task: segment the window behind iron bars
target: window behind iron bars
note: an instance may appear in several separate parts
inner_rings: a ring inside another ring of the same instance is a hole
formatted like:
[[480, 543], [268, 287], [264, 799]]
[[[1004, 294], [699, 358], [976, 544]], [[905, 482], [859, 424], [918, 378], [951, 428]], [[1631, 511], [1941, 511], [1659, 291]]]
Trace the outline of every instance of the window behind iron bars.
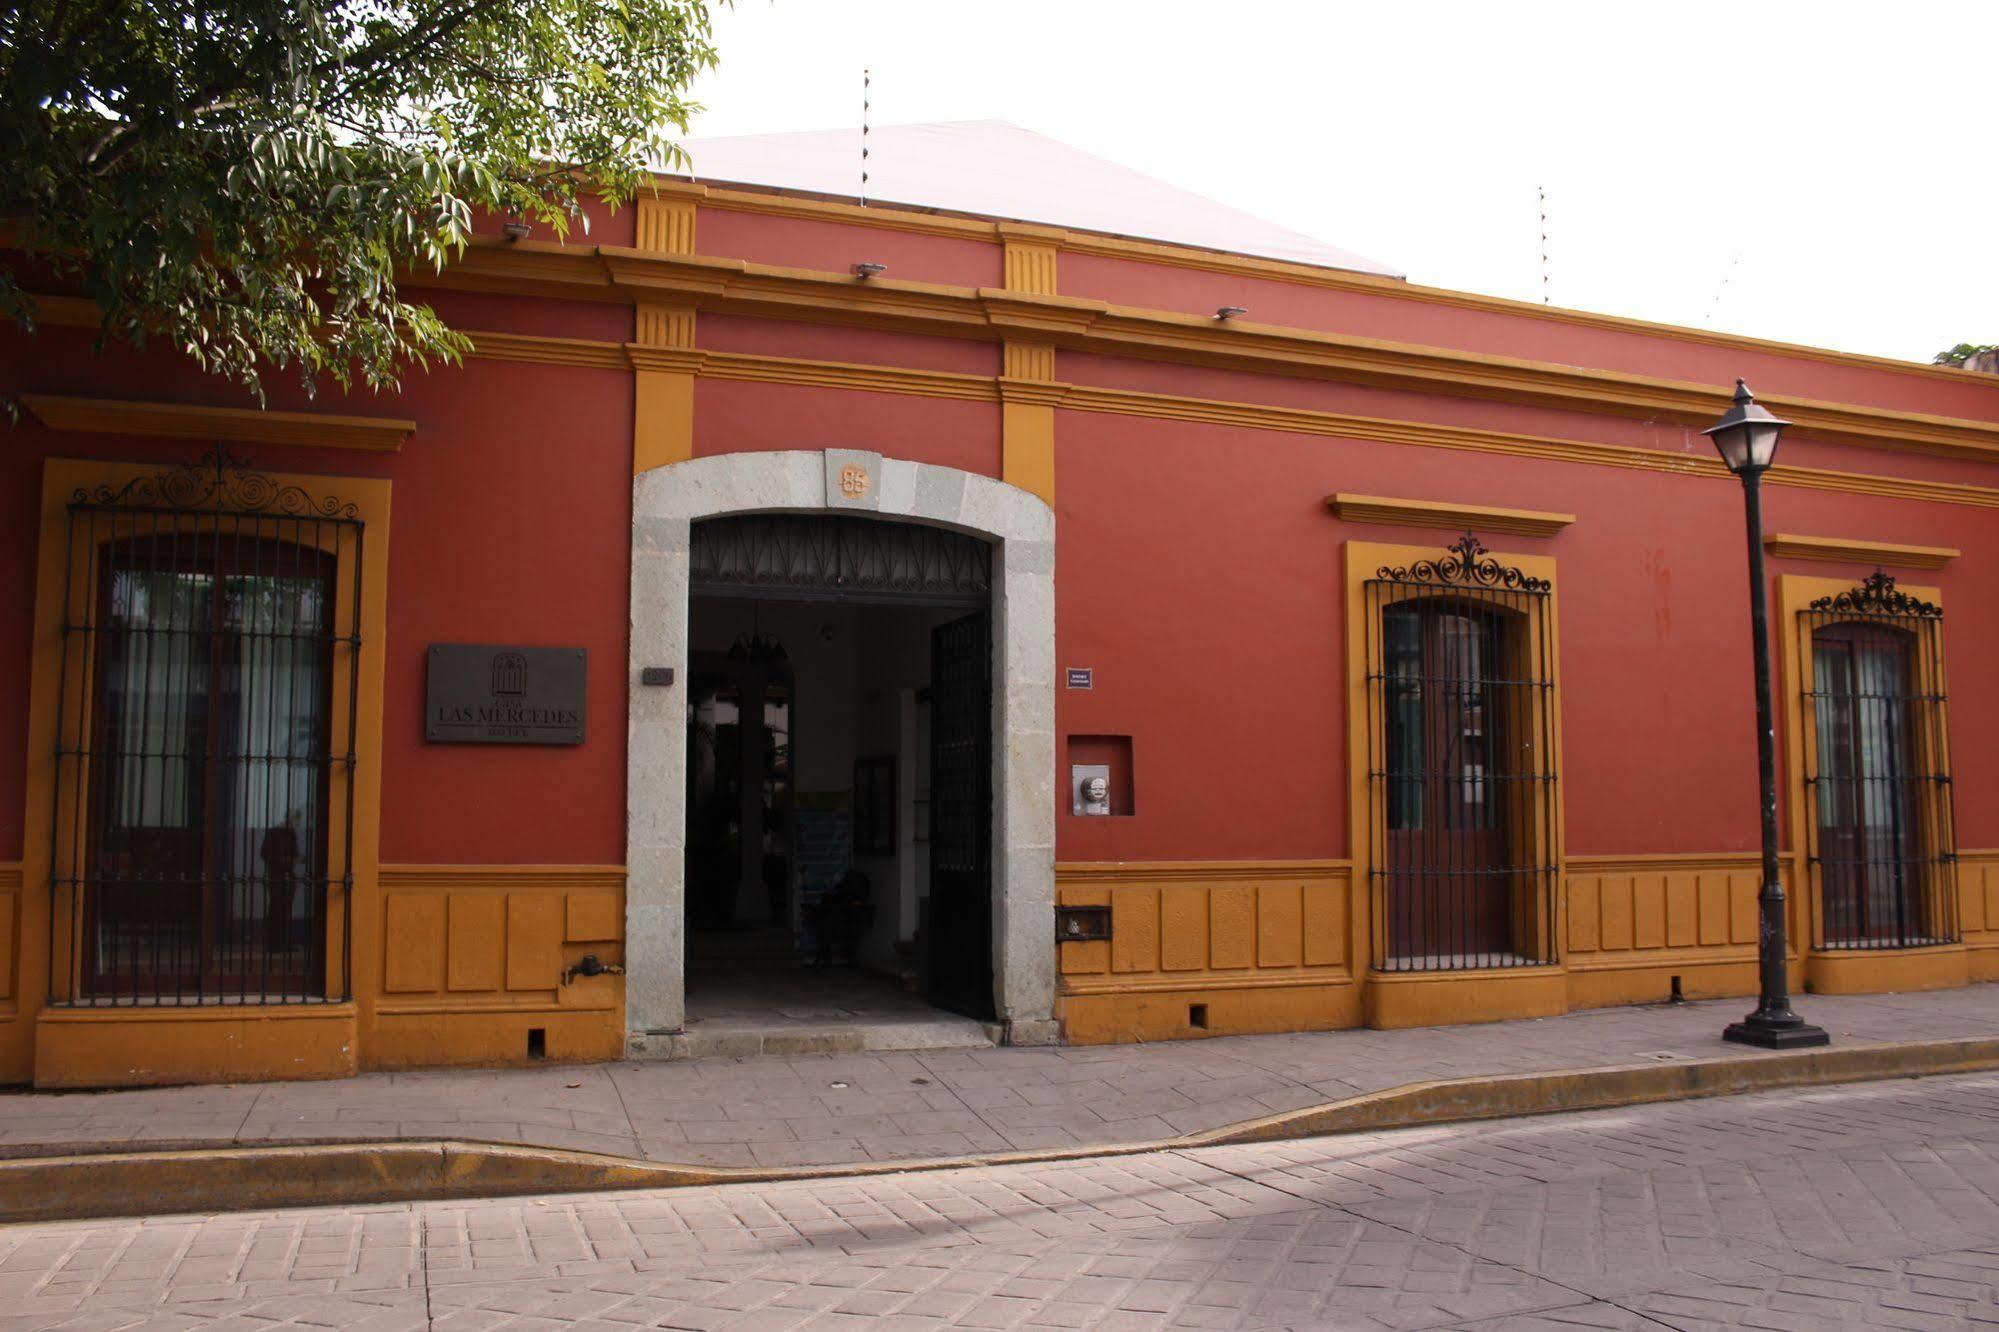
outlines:
[[[323, 1002], [351, 997], [351, 916], [355, 754], [364, 526], [350, 509], [268, 512], [172, 502], [173, 486], [80, 493], [68, 513], [52, 864], [51, 1003], [82, 1006]], [[244, 478], [217, 473], [213, 499]]]
[[1952, 942], [1958, 938], [1952, 791], [1946, 730], [1941, 611], [1892, 592], [1886, 597], [1827, 599], [1800, 613], [1809, 655], [1804, 672], [1807, 816], [1814, 820], [1811, 865], [1821, 895], [1814, 944], [1827, 949], [1883, 949]]
[[1494, 587], [1379, 576], [1365, 583], [1370, 744], [1368, 849], [1376, 965], [1387, 972], [1536, 966], [1555, 959], [1557, 823], [1550, 591], [1543, 587]]

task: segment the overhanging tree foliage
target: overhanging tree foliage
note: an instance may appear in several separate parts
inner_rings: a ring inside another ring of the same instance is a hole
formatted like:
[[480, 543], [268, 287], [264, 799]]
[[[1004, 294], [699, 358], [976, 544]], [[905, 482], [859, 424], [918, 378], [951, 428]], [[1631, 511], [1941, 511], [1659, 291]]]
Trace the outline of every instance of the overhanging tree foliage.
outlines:
[[314, 381], [396, 386], [403, 365], [459, 356], [466, 346], [429, 307], [400, 298], [395, 275], [415, 265], [441, 265], [464, 246], [477, 210], [541, 222], [566, 235], [586, 190], [623, 203], [642, 185], [648, 165], [678, 160], [667, 134], [687, 129], [689, 80], [716, 59], [704, 0], [0, 0], [0, 234], [0, 313], [33, 327], [32, 279], [72, 280], [99, 303], [107, 336], [129, 342], [168, 339], [207, 369], [261, 393], [260, 376], [277, 367]]
[[1933, 359], [1933, 364], [1963, 367], [1974, 356], [1999, 349], [1999, 344], [1983, 344], [1959, 343], [1949, 349], [1938, 353]]

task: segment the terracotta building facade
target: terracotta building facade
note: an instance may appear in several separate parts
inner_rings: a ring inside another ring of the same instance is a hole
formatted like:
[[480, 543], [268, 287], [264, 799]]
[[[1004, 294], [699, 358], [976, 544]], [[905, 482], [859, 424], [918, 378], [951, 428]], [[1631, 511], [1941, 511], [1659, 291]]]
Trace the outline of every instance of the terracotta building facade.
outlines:
[[1801, 993], [1946, 987], [1999, 975], [1999, 378], [1427, 289], [1395, 278], [1041, 225], [665, 179], [634, 207], [598, 214], [585, 242], [483, 235], [444, 275], [412, 279], [476, 350], [380, 399], [289, 393], [259, 411], [165, 353], [94, 349], [94, 306], [50, 292], [37, 335], [1, 330], [0, 389], [20, 402], [0, 478], [0, 1082], [82, 1086], [345, 1075], [361, 1070], [687, 1053], [701, 985], [851, 962], [1006, 1042], [1103, 1042], [1473, 1021], [1756, 991], [1757, 770], [1741, 490], [1702, 437], [1742, 375], [1791, 428], [1765, 485], [1793, 986]]

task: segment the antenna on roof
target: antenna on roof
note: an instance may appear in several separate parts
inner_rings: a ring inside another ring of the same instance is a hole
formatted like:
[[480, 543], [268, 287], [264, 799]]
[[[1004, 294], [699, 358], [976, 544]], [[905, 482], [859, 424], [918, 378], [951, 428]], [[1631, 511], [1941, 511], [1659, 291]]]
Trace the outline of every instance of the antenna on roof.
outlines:
[[1550, 286], [1549, 241], [1547, 198], [1546, 186], [1536, 186], [1539, 202], [1540, 248], [1539, 252], [1543, 301], [1544, 306], [1551, 304]]
[[869, 125], [871, 71], [864, 67], [863, 76], [863, 110], [861, 132], [861, 159], [859, 205], [865, 208], [867, 194], [869, 149], [868, 145]]
[[1734, 272], [1742, 257], [1742, 252], [1738, 249], [1731, 259], [1718, 285], [1713, 298], [1703, 319], [1704, 324], [1710, 323], [1720, 304]]

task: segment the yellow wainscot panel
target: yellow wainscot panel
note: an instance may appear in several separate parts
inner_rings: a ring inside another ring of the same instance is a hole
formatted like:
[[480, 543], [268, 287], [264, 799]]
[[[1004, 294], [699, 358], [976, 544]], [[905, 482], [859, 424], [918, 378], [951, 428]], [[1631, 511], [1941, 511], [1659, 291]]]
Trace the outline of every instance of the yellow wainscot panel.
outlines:
[[1722, 855], [1570, 856], [1567, 883], [1570, 949], [1565, 960], [1569, 1007], [1580, 1008], [1665, 1001], [1675, 996], [1691, 999], [1754, 995], [1758, 987], [1755, 947], [1759, 860], [1755, 854], [1734, 853]]
[[453, 893], [449, 901], [448, 959], [448, 984], [451, 991], [486, 992], [500, 990], [504, 944], [503, 921], [505, 902], [504, 895], [469, 893]]
[[1109, 905], [1113, 939], [1058, 944], [1061, 991], [1058, 1003], [1068, 1041], [1081, 1044], [1274, 1031], [1323, 1030], [1359, 1024], [1359, 991], [1346, 961], [1351, 869], [1343, 860], [1304, 862], [1131, 862], [1079, 863], [1058, 865], [1058, 902], [1064, 906]]
[[1254, 885], [1222, 884], [1207, 892], [1211, 943], [1209, 965], [1219, 969], [1241, 969], [1255, 965], [1257, 941], [1257, 889]]
[[384, 912], [384, 991], [390, 993], [433, 993], [444, 988], [445, 934], [445, 896], [434, 893], [396, 893], [386, 894]]
[[606, 892], [571, 892], [566, 898], [565, 939], [569, 942], [595, 942], [623, 939], [623, 905], [619, 895]]
[[1257, 964], [1264, 968], [1295, 968], [1302, 964], [1303, 888], [1295, 883], [1261, 884], [1258, 889]]
[[560, 984], [563, 967], [561, 939], [563, 902], [559, 896], [543, 893], [511, 893], [507, 899], [507, 987], [508, 991], [553, 990]]

